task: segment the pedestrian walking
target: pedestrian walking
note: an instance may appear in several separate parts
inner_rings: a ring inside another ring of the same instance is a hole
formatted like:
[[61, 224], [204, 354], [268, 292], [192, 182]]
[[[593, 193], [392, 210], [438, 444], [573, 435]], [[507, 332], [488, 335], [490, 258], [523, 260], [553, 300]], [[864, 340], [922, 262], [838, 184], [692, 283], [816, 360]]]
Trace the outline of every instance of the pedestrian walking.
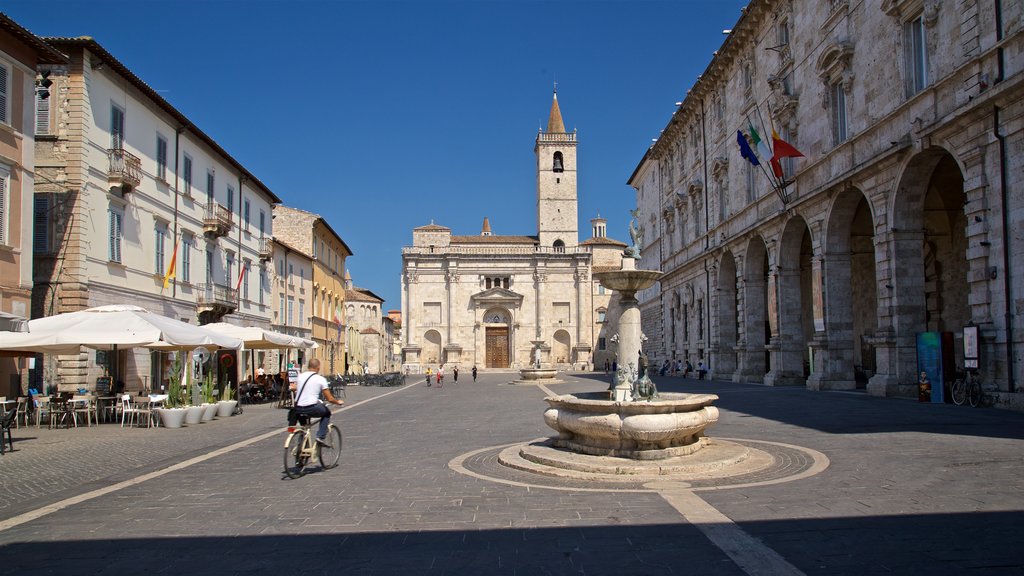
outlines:
[[474, 382], [476, 381], [477, 377], [477, 367], [474, 365], [472, 368], [472, 377]]
[[697, 371], [698, 375], [698, 379], [704, 380], [707, 370], [703, 361], [702, 360], [698, 362]]
[[604, 370], [606, 375], [609, 374], [610, 368], [610, 364], [609, 360], [606, 359], [604, 363]]
[[426, 371], [426, 386], [430, 388], [432, 384], [431, 380], [432, 374], [431, 368], [428, 367]]
[[456, 367], [453, 367], [453, 380], [455, 384], [457, 384], [458, 378], [459, 373], [458, 366], [454, 366]]
[[443, 365], [444, 364], [440, 365], [436, 374], [436, 381], [439, 388], [443, 388], [443, 382], [444, 374]]

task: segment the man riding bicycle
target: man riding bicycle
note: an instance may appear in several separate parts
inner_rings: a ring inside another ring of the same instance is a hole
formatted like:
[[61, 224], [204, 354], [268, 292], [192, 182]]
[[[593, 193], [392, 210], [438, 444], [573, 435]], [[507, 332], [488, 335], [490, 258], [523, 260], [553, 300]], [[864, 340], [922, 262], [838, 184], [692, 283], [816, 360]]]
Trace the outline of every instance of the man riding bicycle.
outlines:
[[296, 394], [295, 400], [296, 414], [301, 416], [316, 417], [320, 418], [319, 428], [317, 434], [316, 442], [323, 445], [330, 423], [331, 411], [320, 399], [321, 393], [327, 402], [340, 406], [345, 403], [337, 399], [331, 394], [327, 380], [319, 374], [320, 366], [320, 359], [313, 358], [308, 361], [308, 370], [300, 374], [293, 390]]

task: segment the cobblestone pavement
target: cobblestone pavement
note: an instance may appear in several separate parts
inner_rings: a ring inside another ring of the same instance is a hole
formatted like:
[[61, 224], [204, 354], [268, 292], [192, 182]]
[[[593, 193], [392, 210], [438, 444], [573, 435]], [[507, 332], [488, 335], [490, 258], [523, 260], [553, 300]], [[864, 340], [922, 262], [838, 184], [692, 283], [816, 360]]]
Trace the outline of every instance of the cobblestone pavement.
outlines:
[[[125, 430], [109, 425], [79, 430], [15, 430], [17, 450], [0, 461], [0, 574], [481, 574], [772, 574], [939, 574], [1024, 573], [1024, 414], [875, 398], [867, 395], [657, 378], [662, 391], [714, 392], [722, 417], [708, 435], [800, 446], [826, 454], [831, 465], [816, 475], [789, 482], [696, 491], [699, 501], [652, 491], [548, 489], [519, 476], [520, 486], [460, 474], [447, 465], [459, 455], [550, 435], [542, 420], [544, 392], [536, 387], [504, 384], [515, 377], [507, 372], [428, 389], [419, 381], [403, 389], [349, 388], [349, 407], [335, 416], [346, 438], [340, 467], [289, 481], [282, 476], [283, 412], [266, 406], [247, 407], [244, 415], [178, 430]], [[604, 374], [572, 377], [550, 389], [560, 393], [604, 388]], [[718, 520], [709, 524], [684, 505], [705, 502]], [[97, 497], [68, 500], [99, 489], [110, 489]], [[51, 514], [24, 516], [54, 503]], [[163, 471], [194, 458], [188, 467]]]

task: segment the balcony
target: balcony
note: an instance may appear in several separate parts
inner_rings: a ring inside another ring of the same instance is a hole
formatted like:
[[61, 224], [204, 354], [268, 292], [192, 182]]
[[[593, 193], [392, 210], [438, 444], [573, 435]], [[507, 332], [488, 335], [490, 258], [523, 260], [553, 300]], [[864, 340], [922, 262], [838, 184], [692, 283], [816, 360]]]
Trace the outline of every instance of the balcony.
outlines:
[[272, 237], [265, 236], [261, 236], [259, 240], [258, 253], [259, 259], [262, 261], [267, 261], [271, 259], [273, 255], [273, 244]]
[[220, 321], [226, 315], [236, 311], [238, 304], [238, 291], [230, 287], [217, 284], [199, 284], [195, 289], [197, 311], [202, 324]]
[[231, 230], [233, 226], [233, 215], [228, 209], [215, 202], [211, 202], [207, 205], [203, 222], [204, 234], [211, 237], [217, 237], [226, 236]]
[[109, 163], [108, 174], [108, 184], [111, 189], [120, 188], [123, 194], [129, 192], [141, 183], [141, 159], [121, 148], [107, 150]]

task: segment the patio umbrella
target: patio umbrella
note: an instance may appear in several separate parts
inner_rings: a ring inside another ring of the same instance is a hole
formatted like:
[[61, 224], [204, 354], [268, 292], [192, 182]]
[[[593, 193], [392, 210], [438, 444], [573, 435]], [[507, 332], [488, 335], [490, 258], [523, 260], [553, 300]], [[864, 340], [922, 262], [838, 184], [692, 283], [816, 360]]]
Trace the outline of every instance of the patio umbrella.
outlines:
[[27, 331], [27, 320], [20, 316], [4, 312], [0, 312], [0, 331], [19, 332], [23, 332]]
[[246, 349], [270, 349], [293, 348], [317, 348], [317, 344], [311, 340], [272, 331], [257, 327], [243, 327], [221, 322], [203, 325], [203, 327], [215, 332], [242, 340]]
[[81, 345], [97, 349], [111, 349], [153, 345], [183, 349], [205, 346], [239, 349], [242, 345], [242, 340], [150, 312], [140, 307], [129, 305], [108, 305], [36, 319], [28, 321], [28, 333], [0, 332], [0, 350], [42, 352], [72, 354], [79, 352]]

